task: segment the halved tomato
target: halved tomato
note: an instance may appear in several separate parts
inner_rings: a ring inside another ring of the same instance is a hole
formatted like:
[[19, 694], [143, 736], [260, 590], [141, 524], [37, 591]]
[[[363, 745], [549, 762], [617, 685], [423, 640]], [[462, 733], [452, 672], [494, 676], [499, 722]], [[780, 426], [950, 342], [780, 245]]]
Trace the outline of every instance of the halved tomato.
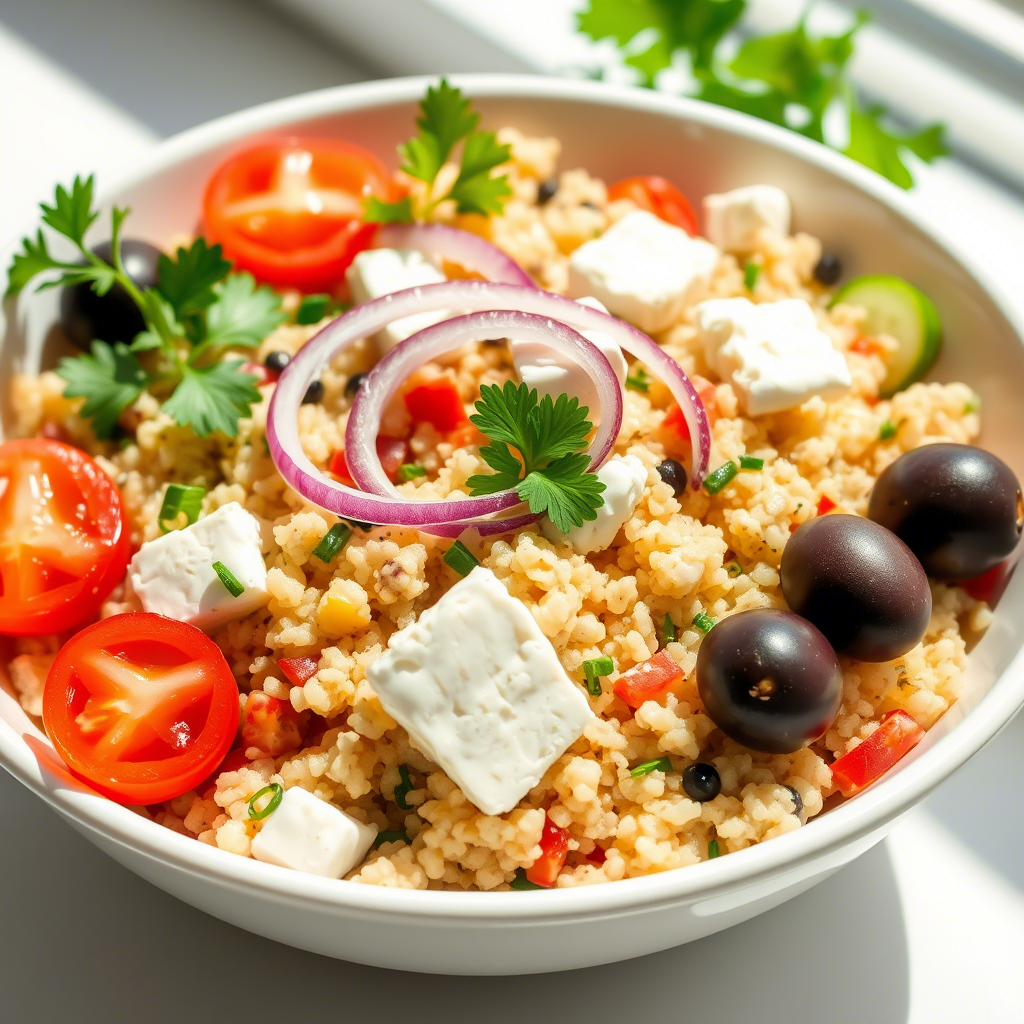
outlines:
[[36, 438], [0, 444], [0, 634], [23, 636], [60, 632], [74, 627], [94, 616], [114, 588], [124, 577], [130, 553], [130, 537], [125, 527], [121, 499], [117, 487], [99, 465], [81, 450], [53, 439]]
[[691, 235], [699, 234], [696, 214], [687, 197], [679, 188], [664, 178], [651, 175], [642, 175], [624, 179], [611, 185], [608, 190], [608, 201], [631, 199], [638, 207], [654, 214], [666, 222], [682, 228]]
[[261, 141], [229, 157], [214, 172], [207, 185], [203, 203], [203, 234], [223, 247], [224, 254], [239, 270], [246, 270], [265, 283], [312, 292], [333, 290], [356, 254], [369, 246], [377, 226], [363, 221], [363, 202], [370, 194], [389, 201], [397, 197], [397, 190], [384, 165], [375, 155], [350, 143], [328, 138], [284, 138]]
[[195, 626], [151, 613], [130, 613], [108, 617], [80, 631], [59, 652], [46, 680], [43, 701], [43, 721], [50, 739], [73, 774], [116, 802], [140, 805], [156, 803], [182, 795], [206, 779], [231, 747], [239, 727], [239, 702], [236, 682], [221, 649]]

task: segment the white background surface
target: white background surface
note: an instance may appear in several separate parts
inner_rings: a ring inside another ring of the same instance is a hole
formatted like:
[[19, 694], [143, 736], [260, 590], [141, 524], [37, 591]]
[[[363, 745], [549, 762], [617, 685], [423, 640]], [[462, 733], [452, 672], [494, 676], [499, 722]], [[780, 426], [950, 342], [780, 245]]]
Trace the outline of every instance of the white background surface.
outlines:
[[[148, 1021], [444, 1019], [454, 1024], [536, 1021], [734, 1021], [925, 1024], [959, 1021], [1024, 1022], [1024, 807], [1020, 785], [1024, 718], [1018, 717], [997, 740], [898, 826], [890, 839], [824, 884], [746, 925], [678, 949], [619, 965], [528, 979], [427, 978], [350, 965], [286, 948], [216, 921], [149, 886], [100, 854], [4, 773], [0, 772], [0, 1020], [134, 1019], [141, 1006]], [[254, 102], [373, 74], [361, 59], [337, 55], [262, 6], [239, 0], [124, 0], [0, 0], [0, 233], [5, 239], [33, 222], [33, 203], [51, 193], [53, 181], [94, 170], [107, 179], [129, 167], [155, 137]], [[953, 227], [1023, 306], [1020, 271], [1024, 204], [951, 161], [925, 177], [918, 199]], [[518, 23], [530, 23], [523, 8], [540, 4], [521, 0]]]

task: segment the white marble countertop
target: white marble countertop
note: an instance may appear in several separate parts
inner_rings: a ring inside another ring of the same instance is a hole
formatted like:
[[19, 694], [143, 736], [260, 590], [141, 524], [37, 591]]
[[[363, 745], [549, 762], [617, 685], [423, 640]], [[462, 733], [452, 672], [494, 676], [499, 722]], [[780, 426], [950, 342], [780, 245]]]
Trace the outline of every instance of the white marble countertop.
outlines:
[[[4, 1020], [91, 1020], [102, 1008], [113, 1019], [142, 1006], [148, 1021], [369, 1019], [432, 1018], [434, 1008], [453, 1024], [521, 1024], [525, 1012], [542, 1021], [690, 1020], [921, 1024], [976, 1020], [1005, 1024], [1024, 1020], [1024, 798], [1019, 784], [1024, 718], [1019, 716], [992, 744], [899, 824], [889, 839], [825, 883], [754, 921], [685, 947], [626, 963], [528, 980], [425, 977], [344, 964], [281, 946], [207, 917], [140, 880], [101, 854], [6, 774], [0, 772], [4, 840], [0, 845], [0, 981]], [[75, 172], [119, 173], [157, 137], [251, 102], [374, 74], [361, 60], [339, 56], [265, 8], [238, 0], [116, 3], [0, 0], [0, 140], [0, 231], [5, 239], [32, 223], [34, 203]], [[1024, 203], [951, 160], [925, 175], [917, 199], [945, 219], [1019, 301]]]

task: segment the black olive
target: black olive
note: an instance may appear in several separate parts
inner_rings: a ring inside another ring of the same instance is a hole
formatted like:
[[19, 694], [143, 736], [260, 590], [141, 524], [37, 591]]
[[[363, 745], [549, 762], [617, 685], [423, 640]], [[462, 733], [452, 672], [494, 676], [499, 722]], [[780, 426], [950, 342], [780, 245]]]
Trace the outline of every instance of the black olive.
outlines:
[[902, 454], [878, 477], [869, 500], [868, 517], [897, 534], [917, 557], [928, 575], [940, 580], [960, 580], [980, 575], [1011, 555], [1024, 529], [1024, 506], [1020, 485], [1012, 470], [997, 457], [981, 449], [965, 445], [946, 443], [927, 445]]
[[302, 399], [302, 404], [313, 404], [318, 402], [323, 398], [325, 390], [324, 386], [321, 380], [317, 379], [310, 383]]
[[686, 491], [688, 480], [687, 470], [677, 461], [672, 459], [666, 459], [657, 466], [657, 470], [662, 480], [671, 486], [676, 497], [680, 496]]
[[842, 266], [838, 257], [829, 252], [823, 252], [813, 270], [813, 276], [821, 285], [830, 286], [836, 284], [842, 276]]
[[275, 350], [268, 353], [264, 360], [264, 364], [267, 369], [275, 373], [280, 373], [290, 363], [291, 359], [290, 355], [286, 352], [279, 350]]
[[721, 791], [721, 780], [717, 769], [711, 764], [699, 762], [687, 767], [682, 774], [683, 789], [690, 798], [698, 802], [707, 802], [717, 797]]
[[537, 205], [546, 205], [554, 196], [558, 192], [559, 184], [557, 178], [549, 178], [539, 184], [537, 192]]
[[772, 753], [790, 753], [812, 742], [825, 732], [839, 711], [843, 680], [839, 660], [823, 635], [810, 623], [788, 611], [772, 609], [756, 609], [736, 613], [715, 624], [700, 645], [696, 666], [698, 690], [706, 711], [717, 727], [737, 742], [755, 750]]
[[[60, 300], [60, 320], [71, 342], [80, 348], [88, 350], [93, 339], [98, 339], [110, 342], [131, 342], [146, 326], [144, 319], [135, 302], [120, 285], [116, 285], [103, 295], [97, 295], [90, 284], [86, 282], [64, 287]], [[155, 287], [158, 281], [158, 262], [161, 252], [153, 246], [140, 240], [124, 239], [121, 243], [121, 256], [126, 273], [142, 289]], [[94, 247], [93, 253], [108, 264], [113, 260], [109, 242]]]
[[367, 375], [364, 373], [357, 373], [350, 377], [346, 383], [344, 391], [346, 397], [353, 398], [360, 388]]
[[837, 652], [869, 663], [890, 661], [908, 652], [923, 636], [931, 614], [931, 593], [926, 576], [916, 557], [897, 536], [870, 520], [854, 515], [833, 514], [809, 519], [798, 528], [786, 544], [781, 561], [782, 589], [791, 610], [816, 625]]

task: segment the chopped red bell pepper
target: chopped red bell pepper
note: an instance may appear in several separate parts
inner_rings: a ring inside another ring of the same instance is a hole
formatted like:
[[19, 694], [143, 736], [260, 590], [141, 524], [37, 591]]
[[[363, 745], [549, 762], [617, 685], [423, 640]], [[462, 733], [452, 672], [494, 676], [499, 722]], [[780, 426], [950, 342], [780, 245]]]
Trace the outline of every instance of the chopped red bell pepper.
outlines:
[[318, 658], [310, 657], [300, 657], [296, 658], [286, 658], [278, 659], [278, 666], [289, 682], [297, 686], [301, 686], [311, 678], [316, 672], [318, 664]]
[[[690, 378], [705, 409], [709, 422], [712, 427], [719, 417], [716, 395], [715, 385], [701, 376], [694, 374]], [[677, 403], [673, 403], [666, 414], [662, 424], [663, 429], [674, 433], [684, 440], [690, 440], [689, 429], [681, 409]]]
[[817, 504], [817, 515], [822, 516], [834, 511], [838, 506], [834, 501], [827, 496], [822, 495]]
[[[376, 451], [384, 471], [392, 482], [396, 480], [399, 467], [408, 461], [408, 444], [404, 439], [381, 434], [376, 439]], [[328, 471], [339, 478], [341, 482], [351, 487], [356, 486], [348, 467], [345, 451], [342, 447], [333, 453], [328, 466]]]
[[1009, 581], [1015, 567], [1010, 558], [992, 567], [984, 573], [972, 578], [959, 581], [959, 585], [976, 600], [993, 605], [999, 600]]
[[909, 714], [902, 710], [894, 710], [884, 717], [879, 727], [865, 740], [852, 750], [835, 761], [831, 767], [834, 782], [844, 796], [851, 796], [884, 774], [921, 740], [926, 733]]
[[243, 373], [257, 377], [255, 384], [258, 389], [276, 381], [279, 374], [274, 373], [267, 368], [263, 363], [252, 361], [245, 361], [239, 369]]
[[540, 842], [541, 854], [531, 867], [525, 870], [526, 879], [534, 884], [548, 888], [554, 886], [567, 857], [569, 844], [569, 833], [555, 825], [546, 818]]
[[859, 336], [849, 345], [849, 351], [863, 355], [876, 355], [881, 354], [884, 350], [878, 340], [872, 337], [863, 336]]
[[584, 859], [590, 863], [600, 866], [605, 863], [607, 856], [605, 849], [599, 846], [595, 846], [594, 850], [590, 853], [585, 855]]
[[623, 674], [613, 685], [613, 690], [626, 704], [635, 709], [640, 707], [645, 701], [655, 699], [664, 694], [672, 685], [683, 677], [684, 673], [667, 650], [661, 650], [651, 658]]
[[404, 393], [405, 405], [414, 422], [427, 422], [433, 425], [438, 432], [445, 434], [462, 426], [468, 421], [463, 403], [457, 387], [449, 377], [437, 377], [414, 387]]

